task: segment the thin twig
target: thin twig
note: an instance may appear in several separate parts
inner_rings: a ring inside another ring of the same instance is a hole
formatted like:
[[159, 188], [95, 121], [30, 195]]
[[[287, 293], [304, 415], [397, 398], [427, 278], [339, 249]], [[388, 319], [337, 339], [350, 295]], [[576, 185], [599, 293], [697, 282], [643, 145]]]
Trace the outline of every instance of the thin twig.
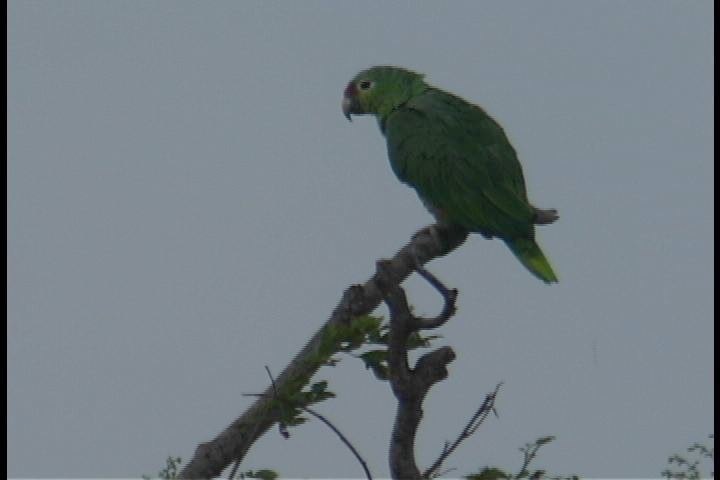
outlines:
[[[300, 409], [316, 417], [324, 423], [333, 431], [337, 434], [340, 439], [352, 452], [360, 463], [365, 472], [367, 479], [372, 480], [371, 474], [366, 463], [362, 457], [347, 438], [341, 433], [339, 429], [323, 416], [307, 406], [301, 405], [295, 405]], [[277, 399], [278, 395], [274, 378], [273, 377], [268, 366], [265, 366], [265, 370], [270, 378], [274, 394]], [[284, 427], [285, 433], [287, 428], [282, 422], [281, 425]]]
[[[278, 423], [278, 430], [281, 435], [286, 439], [288, 439], [290, 435], [287, 426], [283, 420], [279, 418]], [[275, 381], [270, 371], [267, 365], [264, 367], [270, 379], [273, 391], [273, 397], [277, 399], [279, 397]]]
[[232, 469], [232, 470], [229, 475], [228, 479], [231, 480], [234, 478], [237, 471], [240, 465], [240, 460], [236, 460]]
[[436, 277], [425, 268], [416, 257], [415, 261], [416, 263], [415, 267], [416, 271], [444, 296], [447, 296], [451, 291]]
[[538, 451], [542, 445], [536, 441], [534, 444], [526, 444], [525, 448], [520, 448], [524, 455], [524, 459], [519, 474], [518, 472], [518, 477], [523, 476], [530, 473], [527, 469], [529, 465], [536, 456]]
[[454, 442], [450, 445], [446, 442], [441, 454], [431, 467], [426, 470], [423, 475], [426, 478], [431, 478], [436, 471], [441, 467], [443, 463], [465, 439], [474, 434], [487, 417], [490, 412], [494, 412], [494, 401], [503, 382], [499, 382], [492, 393], [488, 394], [480, 407], [476, 411], [460, 433]]
[[438, 473], [437, 476], [438, 477], [443, 477], [447, 475], [449, 473], [458, 469], [455, 467], [451, 467], [453, 468], [450, 468]]
[[458, 293], [457, 289], [449, 289], [434, 275], [430, 272], [415, 258], [415, 266], [416, 272], [432, 285], [443, 297], [444, 301], [444, 305], [440, 314], [436, 317], [431, 319], [419, 317], [413, 317], [420, 324], [416, 326], [420, 329], [434, 329], [439, 327], [446, 323], [456, 312], [456, 301]]
[[300, 408], [305, 411], [311, 414], [320, 420], [324, 423], [335, 432], [344, 444], [350, 449], [357, 459], [361, 464], [365, 472], [366, 476], [368, 480], [372, 480], [371, 474], [366, 463], [359, 453], [345, 436], [328, 420], [325, 417], [311, 409], [310, 408], [301, 406]]

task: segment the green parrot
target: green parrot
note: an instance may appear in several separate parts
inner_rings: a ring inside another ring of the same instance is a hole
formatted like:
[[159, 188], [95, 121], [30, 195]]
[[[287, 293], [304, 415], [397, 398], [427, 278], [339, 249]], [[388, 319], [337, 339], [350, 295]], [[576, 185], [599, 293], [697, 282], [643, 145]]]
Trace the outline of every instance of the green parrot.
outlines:
[[352, 114], [375, 114], [386, 141], [391, 167], [398, 178], [415, 189], [426, 207], [441, 224], [456, 225], [489, 238], [500, 237], [528, 270], [546, 283], [558, 282], [557, 277], [535, 240], [535, 225], [552, 223], [558, 218], [556, 210], [535, 208], [528, 200], [522, 169], [515, 151], [500, 125], [481, 108], [425, 82], [423, 75], [403, 68], [388, 66], [376, 66], [360, 72], [348, 84], [344, 91], [342, 110], [349, 121]]

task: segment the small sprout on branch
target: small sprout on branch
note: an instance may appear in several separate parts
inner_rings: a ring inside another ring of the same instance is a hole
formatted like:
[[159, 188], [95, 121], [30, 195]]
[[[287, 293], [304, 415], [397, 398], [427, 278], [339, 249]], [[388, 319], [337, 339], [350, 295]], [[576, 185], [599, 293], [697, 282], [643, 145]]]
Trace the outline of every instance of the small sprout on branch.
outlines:
[[[669, 480], [697, 480], [704, 477], [701, 471], [701, 467], [704, 463], [708, 463], [712, 466], [714, 463], [714, 446], [707, 446], [697, 442], [687, 448], [687, 452], [693, 455], [687, 456], [678, 454], [674, 454], [669, 457], [668, 461], [670, 468], [665, 469], [662, 473], [663, 477]], [[708, 437], [712, 442], [714, 439], [714, 434], [710, 434]], [[710, 471], [709, 477], [714, 477], [714, 471]]]
[[[166, 467], [157, 473], [157, 478], [164, 480], [172, 480], [178, 478], [178, 473], [179, 467], [182, 461], [181, 457], [175, 457], [169, 456], [166, 460]], [[146, 475], [142, 475], [142, 480], [149, 480], [153, 477]]]

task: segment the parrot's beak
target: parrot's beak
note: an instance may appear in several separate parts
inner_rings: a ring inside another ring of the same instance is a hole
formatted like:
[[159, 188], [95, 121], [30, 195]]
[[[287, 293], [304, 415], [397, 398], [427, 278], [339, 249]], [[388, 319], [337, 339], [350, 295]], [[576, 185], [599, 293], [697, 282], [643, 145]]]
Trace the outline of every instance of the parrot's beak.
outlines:
[[347, 97], [344, 97], [342, 101], [342, 111], [347, 120], [352, 122], [351, 115], [353, 108], [353, 103], [351, 99]]

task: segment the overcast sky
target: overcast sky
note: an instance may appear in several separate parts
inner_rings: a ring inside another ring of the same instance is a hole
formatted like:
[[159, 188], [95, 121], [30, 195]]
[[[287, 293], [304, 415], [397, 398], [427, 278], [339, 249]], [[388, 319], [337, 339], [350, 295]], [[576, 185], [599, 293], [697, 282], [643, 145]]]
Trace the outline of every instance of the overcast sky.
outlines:
[[[353, 2], [17, 1], [10, 1], [8, 24], [8, 475], [12, 477], [138, 476], [157, 473], [169, 454], [189, 459], [198, 443], [212, 439], [253, 401], [240, 394], [262, 391], [268, 383], [264, 365], [277, 374], [328, 316], [346, 286], [367, 280], [378, 258], [389, 256], [432, 219], [412, 191], [394, 178], [376, 122], [367, 116], [348, 123], [340, 112], [341, 91], [356, 72], [374, 64], [395, 64], [426, 73], [428, 81], [483, 106], [504, 127], [520, 156], [533, 203], [560, 211], [560, 222], [538, 229], [538, 238], [561, 280], [549, 287], [527, 273], [502, 242], [477, 236], [428, 268], [460, 292], [457, 315], [439, 332], [458, 355], [447, 380], [431, 390], [417, 444], [420, 463], [429, 465], [498, 382], [505, 382], [497, 402], [498, 413], [446, 463], [458, 477], [490, 464], [516, 471], [523, 460], [517, 447], [547, 434], [558, 438], [541, 451], [535, 466], [555, 473], [599, 477], [658, 477], [668, 457], [712, 433], [713, 411], [713, 5], [711, 1]], [[374, 379], [358, 360], [346, 357], [336, 368], [318, 372], [339, 396], [317, 407], [351, 439], [377, 477], [387, 476], [387, 449], [395, 402], [388, 385]], [[275, 468], [284, 477], [362, 476], [361, 467], [326, 427], [314, 421], [293, 430], [289, 441], [271, 429], [248, 454], [243, 469]], [[409, 298], [420, 313], [436, 313], [440, 299], [425, 284], [413, 277], [406, 282]]]

